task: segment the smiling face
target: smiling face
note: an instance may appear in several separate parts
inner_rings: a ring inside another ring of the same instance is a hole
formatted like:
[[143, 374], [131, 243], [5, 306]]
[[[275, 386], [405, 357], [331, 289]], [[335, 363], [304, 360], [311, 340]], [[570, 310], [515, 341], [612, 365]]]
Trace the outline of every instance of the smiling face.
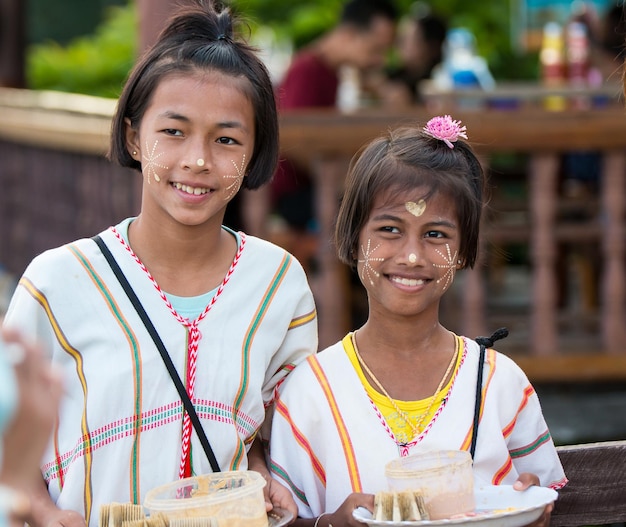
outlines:
[[[375, 313], [411, 316], [427, 312], [437, 317], [440, 298], [452, 283], [458, 264], [458, 254], [460, 235], [454, 202], [444, 195], [436, 194], [423, 200], [425, 189], [419, 189], [407, 192], [392, 192], [376, 197], [373, 207], [359, 237], [357, 272], [368, 293], [370, 316]], [[413, 204], [420, 204], [421, 213], [417, 215]]]
[[141, 163], [143, 176], [142, 214], [158, 222], [171, 221], [190, 226], [212, 222], [221, 224], [227, 204], [239, 190], [254, 149], [255, 127], [253, 106], [245, 91], [247, 80], [231, 77], [218, 72], [208, 72], [183, 76], [175, 75], [163, 78], [155, 90], [138, 128], [134, 128], [127, 122], [127, 147], [132, 156]]

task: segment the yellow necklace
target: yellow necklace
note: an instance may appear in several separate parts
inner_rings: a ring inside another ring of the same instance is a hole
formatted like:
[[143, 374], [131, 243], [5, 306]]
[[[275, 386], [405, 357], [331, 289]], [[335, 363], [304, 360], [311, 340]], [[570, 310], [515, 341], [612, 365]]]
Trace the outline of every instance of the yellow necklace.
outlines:
[[359, 352], [356, 341], [356, 332], [354, 332], [351, 338], [356, 357], [362, 367], [399, 415], [411, 429], [414, 438], [420, 433], [423, 422], [426, 416], [430, 414], [438, 393], [440, 392], [454, 365], [458, 354], [458, 340], [455, 336], [455, 351], [447, 368], [431, 399], [431, 401], [425, 413], [421, 414], [415, 425], [406, 412], [400, 409], [393, 398], [389, 394], [364, 361]]

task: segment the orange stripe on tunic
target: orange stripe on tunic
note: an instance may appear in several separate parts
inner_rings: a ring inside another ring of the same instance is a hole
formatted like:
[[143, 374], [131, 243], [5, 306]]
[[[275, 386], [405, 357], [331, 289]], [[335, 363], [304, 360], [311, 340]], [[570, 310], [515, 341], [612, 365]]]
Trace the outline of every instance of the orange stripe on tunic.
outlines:
[[[253, 342], [262, 322], [284, 279], [291, 264], [292, 256], [286, 253], [277, 268], [264, 294], [263, 298], [250, 322], [243, 341], [241, 375], [237, 395], [233, 404], [234, 411], [233, 416], [234, 421], [237, 422], [237, 417], [242, 403], [248, 390], [250, 374], [249, 372], [250, 364], [249, 358]], [[238, 470], [242, 462], [246, 455], [245, 443], [240, 439], [238, 442], [237, 448], [230, 464], [230, 470]]]
[[302, 326], [311, 322], [316, 319], [317, 314], [315, 308], [311, 311], [301, 316], [294, 318], [289, 325], [289, 329], [293, 329]]
[[[134, 406], [133, 427], [133, 445], [129, 462], [130, 479], [129, 484], [129, 492], [133, 503], [139, 503], [141, 494], [140, 487], [140, 472], [139, 467], [140, 461], [142, 399], [142, 374], [140, 344], [133, 329], [104, 280], [84, 253], [74, 245], [69, 245], [70, 250], [84, 269], [97, 290], [105, 301], [113, 318], [121, 329], [128, 343], [133, 371]], [[91, 514], [90, 509], [86, 514], [88, 520]], [[91, 479], [91, 472], [88, 477]]]
[[[87, 384], [83, 367], [83, 361], [80, 352], [70, 344], [60, 326], [54, 314], [46, 296], [26, 277], [22, 277], [19, 282], [20, 286], [25, 288], [33, 299], [38, 302], [45, 312], [54, 334], [62, 349], [75, 360], [77, 374], [85, 399], [87, 395]], [[92, 459], [92, 453], [90, 445], [90, 433], [85, 409], [81, 418], [81, 428], [85, 442], [83, 463], [84, 461], [86, 475], [85, 482], [84, 505], [86, 518], [89, 519], [93, 500], [92, 493], [91, 471]], [[60, 488], [62, 489], [64, 485], [64, 474], [59, 451], [57, 437], [54, 440], [55, 456], [57, 460]]]
[[533, 386], [529, 385], [524, 389], [523, 398], [519, 406], [514, 418], [503, 430], [503, 437], [509, 437], [513, 430], [518, 417], [522, 410], [526, 407], [528, 403], [530, 398], [534, 392]]
[[279, 413], [289, 424], [296, 440], [308, 455], [313, 469], [315, 473], [325, 487], [326, 485], [326, 475], [323, 465], [314, 453], [309, 441], [299, 428], [294, 423], [287, 408], [281, 400], [277, 398], [275, 405], [275, 411]]
[[[522, 410], [527, 406], [530, 396], [534, 393], [534, 389], [530, 384], [524, 390], [522, 400], [514, 417], [510, 423], [502, 430], [503, 437], [509, 437], [513, 431], [518, 417]], [[512, 469], [512, 458], [509, 456], [506, 462], [495, 474], [492, 482], [495, 486], [501, 483], [501, 482]]]
[[508, 457], [506, 462], [495, 474], [492, 481], [492, 485], [500, 485], [503, 480], [511, 471], [513, 466], [512, 459]]
[[309, 356], [308, 361], [325, 395], [333, 416], [343, 449], [350, 478], [352, 488], [352, 492], [362, 492], [362, 485], [356, 460], [356, 457], [347, 429], [340, 412], [335, 398], [329, 385], [328, 380], [322, 369], [316, 356]]

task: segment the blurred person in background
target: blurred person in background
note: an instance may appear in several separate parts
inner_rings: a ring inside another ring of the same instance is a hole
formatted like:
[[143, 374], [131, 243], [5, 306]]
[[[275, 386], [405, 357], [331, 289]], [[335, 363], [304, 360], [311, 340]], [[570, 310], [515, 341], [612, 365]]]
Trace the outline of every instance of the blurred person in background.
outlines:
[[[349, 68], [360, 73], [383, 68], [395, 37], [397, 12], [391, 0], [349, 0], [344, 4], [338, 23], [330, 30], [295, 54], [278, 88], [277, 95], [279, 108], [282, 112], [303, 108], [332, 108], [337, 106], [342, 72]], [[301, 232], [314, 231], [313, 216], [313, 187], [308, 170], [289, 159], [282, 159], [270, 187], [262, 188], [254, 192], [267, 192], [265, 203], [270, 205], [275, 215], [291, 228]], [[244, 220], [247, 231], [260, 236], [266, 236], [263, 226], [269, 211], [260, 207], [262, 200], [257, 199], [258, 194], [247, 192], [242, 203]]]
[[55, 422], [62, 391], [61, 378], [42, 357], [39, 349], [22, 338], [17, 332], [3, 331], [0, 337], [0, 527], [16, 527], [29, 521], [30, 511], [30, 497], [32, 486], [41, 481], [40, 463]]
[[601, 84], [605, 80], [617, 81], [621, 78], [624, 55], [626, 28], [626, 21], [623, 2], [619, 2], [607, 9], [602, 16], [590, 5], [586, 3], [572, 16], [572, 22], [581, 22], [587, 31], [589, 42], [589, 58], [590, 74], [589, 83]]
[[434, 68], [443, 61], [443, 47], [448, 29], [447, 20], [431, 11], [430, 6], [417, 1], [411, 8], [411, 13], [399, 25], [396, 48], [398, 64], [388, 69], [386, 79], [377, 86], [377, 95], [382, 103], [388, 105], [399, 105], [403, 106], [423, 103], [420, 87], [420, 83], [431, 78]]

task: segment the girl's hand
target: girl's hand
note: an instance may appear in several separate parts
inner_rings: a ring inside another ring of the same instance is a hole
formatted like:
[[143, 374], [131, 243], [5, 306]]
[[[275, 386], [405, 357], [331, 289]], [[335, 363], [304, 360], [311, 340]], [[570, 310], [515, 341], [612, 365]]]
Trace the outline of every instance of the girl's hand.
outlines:
[[86, 521], [79, 513], [74, 511], [57, 509], [57, 511], [47, 519], [46, 523], [41, 526], [43, 527], [86, 527]]
[[272, 478], [269, 475], [265, 477], [267, 484], [264, 489], [264, 492], [266, 500], [266, 508], [268, 512], [274, 508], [280, 508], [288, 511], [292, 513], [294, 520], [298, 515], [298, 508], [289, 489], [287, 488], [278, 481]]
[[540, 482], [538, 477], [534, 474], [530, 473], [521, 473], [518, 478], [518, 480], [514, 483], [513, 488], [516, 490], [522, 491], [532, 486], [540, 486]]
[[[513, 486], [515, 490], [523, 491], [532, 486], [539, 486], [539, 479], [535, 474], [529, 473], [523, 473], [519, 475], [518, 479]], [[545, 508], [541, 517], [527, 527], [549, 527], [551, 514], [554, 507], [554, 503], [550, 503]]]
[[292, 495], [289, 489], [276, 480], [271, 477], [266, 465], [264, 450], [258, 435], [254, 440], [248, 453], [248, 470], [252, 470], [258, 472], [265, 479], [266, 483], [263, 489], [267, 513], [274, 508], [279, 508], [284, 509], [292, 513], [295, 519], [298, 515], [298, 508]]
[[359, 507], [364, 507], [373, 513], [374, 505], [374, 494], [352, 493], [346, 499], [338, 509], [333, 514], [325, 514], [320, 517], [316, 527], [329, 527], [330, 524], [334, 527], [342, 527], [346, 526], [355, 527], [363, 527], [364, 524], [353, 517], [354, 510]]
[[31, 500], [32, 508], [31, 513], [26, 522], [32, 527], [86, 527], [86, 521], [82, 515], [75, 511], [59, 509], [52, 501], [44, 482], [43, 478], [40, 477], [40, 481], [38, 486], [34, 488], [31, 494]]

